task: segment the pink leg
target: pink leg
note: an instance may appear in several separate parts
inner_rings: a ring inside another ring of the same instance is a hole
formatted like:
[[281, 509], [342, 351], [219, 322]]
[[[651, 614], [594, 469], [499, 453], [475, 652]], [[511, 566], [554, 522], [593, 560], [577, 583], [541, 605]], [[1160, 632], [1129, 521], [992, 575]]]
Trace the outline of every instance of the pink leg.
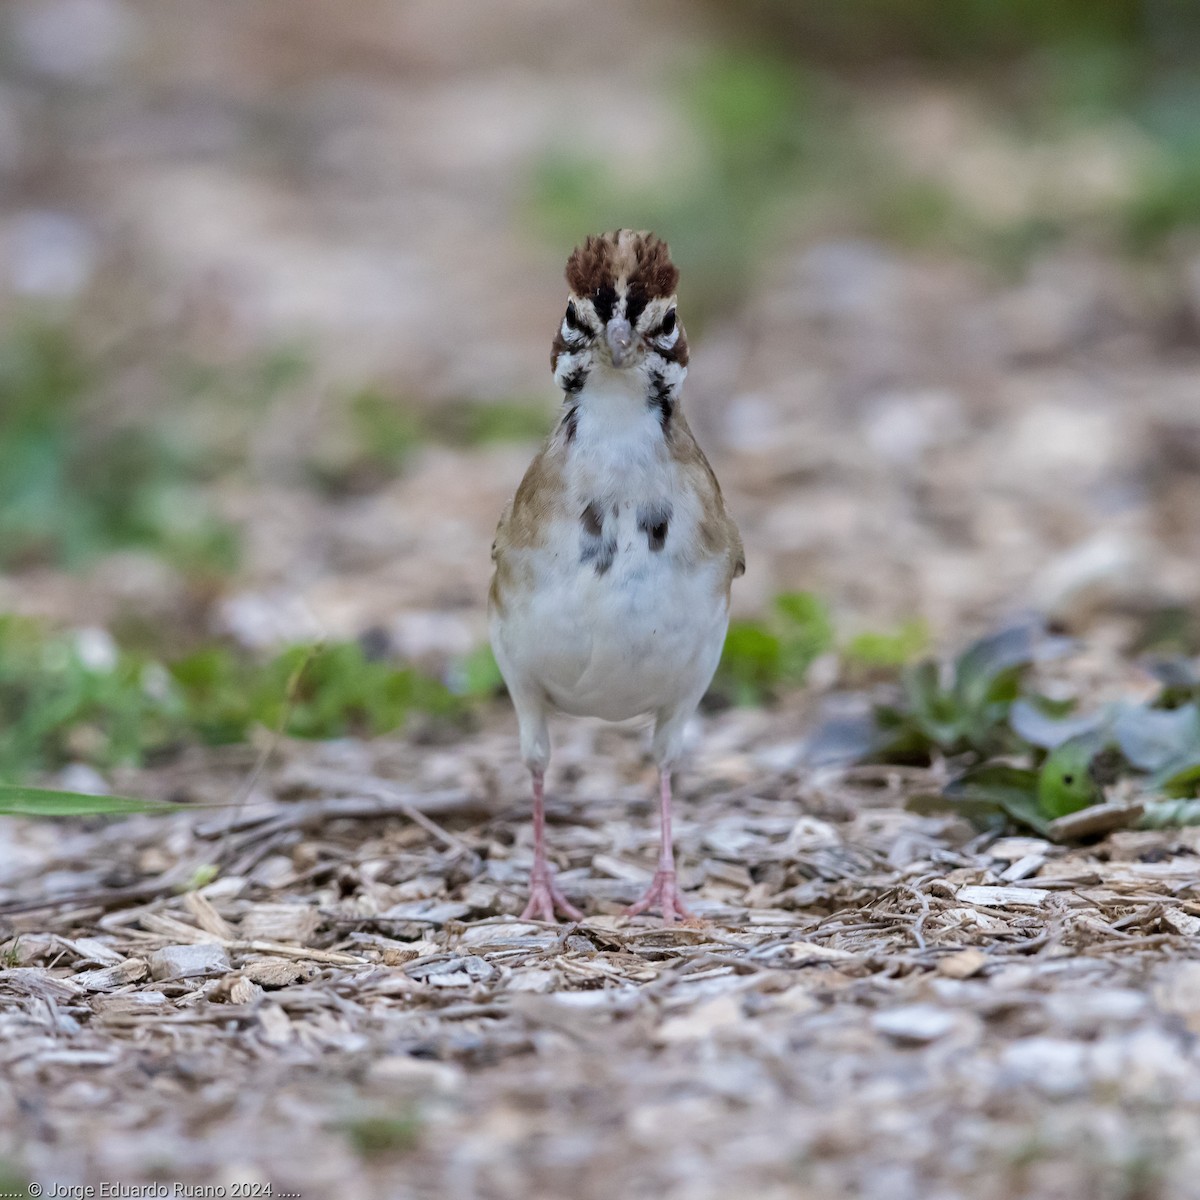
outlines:
[[535, 855], [531, 878], [530, 900], [521, 915], [522, 920], [530, 919], [556, 922], [558, 911], [573, 921], [583, 920], [583, 913], [569, 902], [554, 880], [551, 869], [547, 861], [545, 845], [544, 780], [543, 771], [533, 771], [532, 778]]
[[660, 907], [664, 924], [672, 924], [676, 919], [691, 920], [693, 916], [684, 903], [678, 889], [673, 851], [671, 820], [671, 808], [672, 792], [670, 771], [663, 769], [660, 773], [661, 819], [661, 844], [658, 868], [651, 884], [642, 897], [625, 912], [627, 916], [637, 915], [656, 905]]

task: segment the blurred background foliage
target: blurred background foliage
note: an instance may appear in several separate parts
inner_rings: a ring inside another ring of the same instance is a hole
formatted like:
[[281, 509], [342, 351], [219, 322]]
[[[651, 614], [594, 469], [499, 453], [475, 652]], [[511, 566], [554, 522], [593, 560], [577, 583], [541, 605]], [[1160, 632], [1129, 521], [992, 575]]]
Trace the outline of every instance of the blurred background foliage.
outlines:
[[236, 566], [236, 535], [207, 506], [198, 485], [219, 466], [180, 439], [172, 439], [167, 422], [126, 424], [107, 421], [98, 397], [104, 366], [87, 361], [66, 327], [33, 324], [14, 328], [0, 344], [0, 568], [47, 562], [76, 568], [109, 551], [129, 546], [146, 547], [187, 570], [229, 572]]
[[[615, 179], [604, 158], [565, 149], [545, 157], [533, 191], [538, 224], [570, 237], [575, 230], [631, 223], [670, 230], [709, 313], [736, 302], [782, 228], [869, 234], [905, 245], [972, 255], [1012, 272], [1037, 250], [1070, 237], [1097, 237], [1132, 253], [1154, 253], [1174, 231], [1200, 222], [1200, 11], [1185, 0], [1114, 0], [1057, 4], [879, 0], [852, 5], [753, 0], [745, 5], [706, 5], [724, 35], [671, 79], [676, 101], [702, 149], [692, 171], [628, 188]], [[957, 178], [933, 145], [916, 154], [911, 140], [880, 129], [880, 92], [905, 81], [959, 89], [974, 98], [979, 125], [959, 132], [994, 152], [1002, 199]]]
[[[809, 246], [848, 242], [1022, 281], [1045, 254], [1076, 247], [1167, 278], [1194, 255], [1200, 228], [1200, 8], [1186, 0], [901, 0], [654, 3], [621, 13], [618, 38], [587, 4], [446, 7], [368, 0], [352, 12], [325, 0], [297, 9], [271, 0], [166, 11], [145, 0], [17, 0], [0, 13], [0, 603], [37, 621], [0, 617], [0, 774], [139, 760], [189, 740], [236, 741], [260, 725], [307, 737], [382, 732], [421, 712], [456, 721], [499, 682], [481, 638], [487, 531], [506, 487], [555, 418], [545, 362], [564, 250], [589, 231], [633, 224], [666, 233], [685, 275], [689, 325], [697, 335], [742, 320], [738, 338], [751, 344], [779, 263]], [[846, 679], [863, 681], [913, 662], [940, 636], [920, 613], [900, 612], [871, 629], [783, 578], [735, 621], [713, 702], [771, 702], [833, 655]], [[76, 632], [98, 626], [118, 636], [110, 655], [81, 659]], [[844, 441], [857, 445], [861, 408], [844, 405]], [[714, 421], [705, 434], [718, 459], [727, 448]], [[443, 551], [454, 578], [433, 585]]]

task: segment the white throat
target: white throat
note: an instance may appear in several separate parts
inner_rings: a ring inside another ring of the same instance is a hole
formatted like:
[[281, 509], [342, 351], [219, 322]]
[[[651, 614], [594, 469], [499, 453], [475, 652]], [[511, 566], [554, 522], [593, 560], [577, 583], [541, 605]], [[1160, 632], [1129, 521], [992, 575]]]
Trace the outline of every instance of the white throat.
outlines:
[[659, 411], [648, 402], [648, 382], [642, 367], [615, 369], [606, 365], [597, 365], [591, 372], [583, 389], [573, 400], [577, 408], [577, 424], [570, 460], [574, 468], [575, 482], [588, 497], [618, 495], [635, 480], [660, 473], [667, 457], [665, 440]]
[[615, 431], [634, 423], [644, 410], [648, 410], [648, 386], [645, 373], [641, 366], [618, 369], [604, 363], [597, 363], [589, 373], [584, 387], [574, 399], [583, 415], [590, 416], [596, 433], [611, 426]]

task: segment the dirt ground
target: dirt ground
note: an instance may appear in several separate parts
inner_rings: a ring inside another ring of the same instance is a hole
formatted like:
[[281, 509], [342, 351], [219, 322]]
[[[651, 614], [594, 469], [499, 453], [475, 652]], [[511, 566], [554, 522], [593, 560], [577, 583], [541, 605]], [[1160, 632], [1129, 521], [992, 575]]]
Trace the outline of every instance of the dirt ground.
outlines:
[[[650, 878], [657, 842], [653, 776], [636, 731], [562, 724], [549, 780], [549, 838], [565, 889], [588, 919], [556, 927], [517, 922], [533, 850], [511, 714], [499, 701], [456, 741], [424, 729], [374, 742], [287, 743], [200, 752], [159, 768], [112, 773], [113, 789], [180, 800], [179, 816], [54, 824], [0, 821], [0, 1158], [3, 1195], [88, 1185], [225, 1188], [208, 1195], [546, 1200], [653, 1196], [668, 1200], [1189, 1200], [1200, 1193], [1200, 832], [1120, 832], [1071, 849], [906, 812], [905, 799], [944, 781], [946, 769], [822, 767], [805, 743], [822, 702], [844, 682], [823, 658], [803, 696], [696, 718], [675, 836], [695, 928], [619, 916]], [[95, 252], [87, 295], [119, 295], [99, 326], [110, 335], [215, 340], [229, 356], [301, 335], [320, 365], [312, 390], [259, 413], [247, 470], [213, 485], [217, 503], [245, 532], [244, 566], [204, 608], [206, 630], [247, 647], [384, 629], [397, 655], [437, 666], [481, 641], [493, 525], [534, 447], [424, 445], [404, 472], [363, 496], [322, 496], [293, 469], [336, 417], [334, 395], [371, 379], [432, 405], [453, 397], [536, 397], [555, 407], [545, 360], [562, 301], [561, 248], [536, 240], [519, 187], [574, 96], [587, 140], [612, 148], [614, 125], [639, 131], [627, 151], [634, 175], [686, 153], [658, 50], [695, 48], [679, 6], [556, 4], [386, 4], [230, 5], [215, 27], [194, 7], [98, 2], [97, 77], [0, 91], [0, 132], [30, 117], [32, 165], [0, 143], [3, 239], [19, 238], [23, 207], [76, 205]], [[1200, 603], [1200, 250], [1186, 237], [1159, 263], [1131, 262], [1083, 239], [1035, 256], [1016, 278], [939, 254], [836, 233], [785, 239], [743, 301], [696, 335], [685, 401], [745, 536], [749, 567], [734, 597], [737, 614], [759, 613], [780, 590], [803, 587], [827, 600], [843, 636], [920, 617], [943, 649], [1026, 608], [1050, 612], [1081, 638], [1067, 678], [1072, 694], [1100, 699], [1143, 684], [1129, 651], [1153, 614]], [[153, 623], [195, 604], [188, 580], [133, 553], [72, 576], [44, 568], [0, 577], [0, 607], [71, 625], [105, 624], [132, 609]], [[996, 195], [1014, 172], [1057, 170], [1055, 154], [980, 158], [978, 114], [962, 96], [883, 81], [874, 112], [899, 145], [926, 131], [973, 195]], [[33, 22], [25, 42], [61, 72], [54, 27]], [[582, 38], [596, 48], [585, 64], [560, 52]]]
[[[1121, 834], [1071, 851], [1036, 839], [979, 837], [957, 820], [914, 816], [899, 806], [928, 774], [888, 769], [820, 770], [804, 764], [795, 714], [733, 711], [698, 725], [677, 832], [683, 879], [702, 924], [669, 929], [618, 914], [648, 880], [655, 856], [653, 785], [636, 734], [576, 724], [565, 730], [552, 786], [550, 836], [565, 888], [588, 918], [559, 928], [517, 921], [532, 849], [511, 725], [504, 719], [455, 746], [285, 745], [238, 808], [69, 830], [19, 826], [9, 841], [0, 919], [19, 937], [0, 982], [1, 1127], [3, 1152], [48, 1189], [54, 1184], [264, 1185], [301, 1197], [774, 1197], [1171, 1198], [1196, 1196], [1200, 990], [1197, 830]], [[184, 801], [236, 795], [251, 768], [244, 754], [190, 761], [139, 783]], [[179, 893], [209, 863], [222, 869], [215, 883]]]

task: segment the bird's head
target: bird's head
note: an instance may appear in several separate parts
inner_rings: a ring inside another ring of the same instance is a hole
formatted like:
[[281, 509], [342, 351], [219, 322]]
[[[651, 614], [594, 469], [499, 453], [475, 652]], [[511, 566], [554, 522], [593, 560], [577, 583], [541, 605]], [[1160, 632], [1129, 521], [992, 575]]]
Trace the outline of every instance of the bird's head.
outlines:
[[570, 293], [565, 313], [553, 344], [551, 359], [556, 381], [568, 394], [580, 391], [593, 370], [637, 371], [651, 377], [670, 378], [676, 389], [684, 376], [689, 355], [686, 336], [677, 314], [675, 292], [679, 273], [670, 258], [667, 244], [651, 233], [623, 229], [589, 238], [570, 255], [565, 273]]

